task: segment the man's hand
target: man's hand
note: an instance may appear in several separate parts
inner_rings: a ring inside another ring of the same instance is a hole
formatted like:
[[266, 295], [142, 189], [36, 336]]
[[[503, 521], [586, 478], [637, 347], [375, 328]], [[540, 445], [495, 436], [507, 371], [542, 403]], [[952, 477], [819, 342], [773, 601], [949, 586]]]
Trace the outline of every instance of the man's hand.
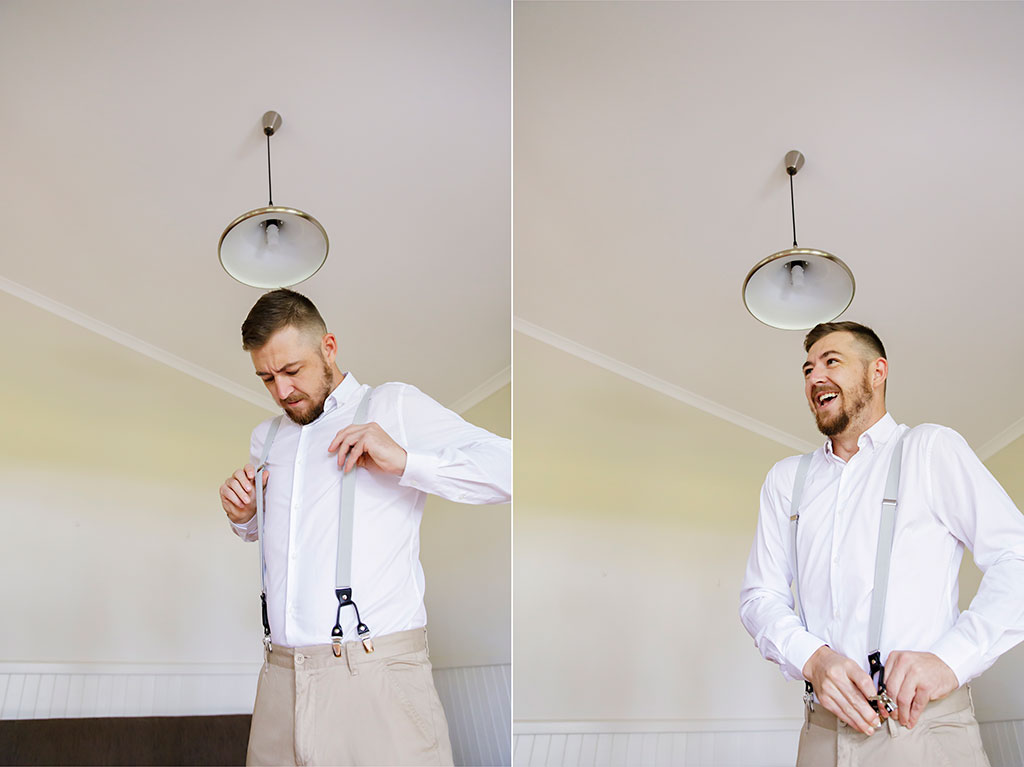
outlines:
[[930, 701], [944, 698], [959, 687], [959, 683], [955, 674], [946, 663], [931, 652], [894, 651], [889, 654], [885, 664], [886, 671], [885, 686], [888, 693], [896, 703], [898, 720], [905, 727], [912, 728], [917, 722], [921, 713]]
[[867, 698], [876, 693], [872, 679], [860, 666], [850, 659], [837, 653], [824, 644], [810, 656], [803, 669], [804, 677], [811, 682], [820, 703], [844, 722], [867, 735], [871, 735], [881, 723], [878, 715], [871, 707]]
[[[254, 516], [256, 508], [256, 497], [253, 491], [255, 479], [255, 467], [251, 464], [247, 464], [244, 468], [238, 470], [220, 486], [220, 495], [222, 506], [230, 520], [237, 524], [245, 524]], [[269, 472], [265, 469], [263, 475], [263, 485], [265, 489], [268, 480]]]
[[407, 452], [397, 443], [376, 423], [350, 425], [338, 432], [328, 448], [329, 452], [338, 451], [338, 466], [346, 473], [356, 466], [367, 466], [371, 464], [387, 473], [400, 476], [406, 470]]

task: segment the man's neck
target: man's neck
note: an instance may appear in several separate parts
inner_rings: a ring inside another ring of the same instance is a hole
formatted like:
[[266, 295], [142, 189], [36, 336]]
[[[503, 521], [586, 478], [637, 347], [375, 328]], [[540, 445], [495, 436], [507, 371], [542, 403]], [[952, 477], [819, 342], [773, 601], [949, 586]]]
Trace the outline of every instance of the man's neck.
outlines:
[[859, 439], [861, 435], [873, 426], [887, 414], [883, 404], [880, 409], [874, 409], [862, 419], [857, 419], [843, 432], [831, 438], [833, 453], [844, 461], [849, 461], [859, 450]]
[[334, 391], [342, 382], [346, 376], [346, 374], [341, 372], [339, 368], [335, 364], [332, 374], [332, 382], [331, 391]]

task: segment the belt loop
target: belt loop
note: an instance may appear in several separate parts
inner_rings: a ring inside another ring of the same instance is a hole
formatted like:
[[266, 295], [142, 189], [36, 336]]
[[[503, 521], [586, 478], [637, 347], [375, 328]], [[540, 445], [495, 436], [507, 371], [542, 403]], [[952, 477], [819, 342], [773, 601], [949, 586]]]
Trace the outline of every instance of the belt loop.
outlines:
[[424, 640], [424, 645], [426, 652], [428, 660], [430, 656], [429, 645], [429, 640], [427, 630], [424, 626], [423, 630]]
[[358, 643], [350, 641], [345, 643], [343, 646], [348, 667], [351, 675], [354, 676], [359, 674], [358, 668], [358, 664], [353, 657], [353, 648]]
[[973, 694], [971, 689], [969, 685], [965, 685], [967, 690], [970, 707], [971, 712], [972, 716], [976, 716], [974, 703], [973, 700]]

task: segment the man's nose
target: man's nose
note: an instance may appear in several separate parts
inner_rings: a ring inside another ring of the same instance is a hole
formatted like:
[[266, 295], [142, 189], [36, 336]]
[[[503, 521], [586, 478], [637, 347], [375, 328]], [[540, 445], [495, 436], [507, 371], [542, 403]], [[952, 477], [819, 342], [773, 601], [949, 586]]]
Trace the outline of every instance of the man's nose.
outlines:
[[279, 378], [274, 381], [278, 399], [283, 401], [288, 397], [293, 389], [293, 387], [287, 379]]

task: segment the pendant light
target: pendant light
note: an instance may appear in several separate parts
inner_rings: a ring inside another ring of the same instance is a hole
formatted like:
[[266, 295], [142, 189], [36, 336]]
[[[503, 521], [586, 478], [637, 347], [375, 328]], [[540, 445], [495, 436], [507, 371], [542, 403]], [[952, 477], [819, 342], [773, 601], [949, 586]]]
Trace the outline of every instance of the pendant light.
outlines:
[[812, 328], [819, 323], [831, 321], [843, 313], [852, 302], [855, 290], [855, 282], [852, 272], [842, 260], [830, 253], [819, 250], [799, 247], [797, 243], [793, 186], [793, 178], [803, 165], [805, 158], [799, 151], [792, 150], [785, 157], [786, 171], [790, 178], [791, 206], [793, 226], [793, 247], [773, 254], [762, 260], [751, 269], [743, 283], [743, 301], [748, 311], [759, 321], [773, 327], [789, 330]]
[[326, 260], [329, 248], [328, 237], [322, 225], [308, 213], [292, 208], [273, 205], [270, 153], [270, 140], [283, 123], [278, 112], [268, 111], [263, 115], [262, 124], [267, 143], [268, 177], [268, 205], [244, 213], [231, 222], [220, 237], [218, 252], [221, 265], [230, 276], [247, 285], [266, 289], [292, 286], [309, 278], [319, 270]]

